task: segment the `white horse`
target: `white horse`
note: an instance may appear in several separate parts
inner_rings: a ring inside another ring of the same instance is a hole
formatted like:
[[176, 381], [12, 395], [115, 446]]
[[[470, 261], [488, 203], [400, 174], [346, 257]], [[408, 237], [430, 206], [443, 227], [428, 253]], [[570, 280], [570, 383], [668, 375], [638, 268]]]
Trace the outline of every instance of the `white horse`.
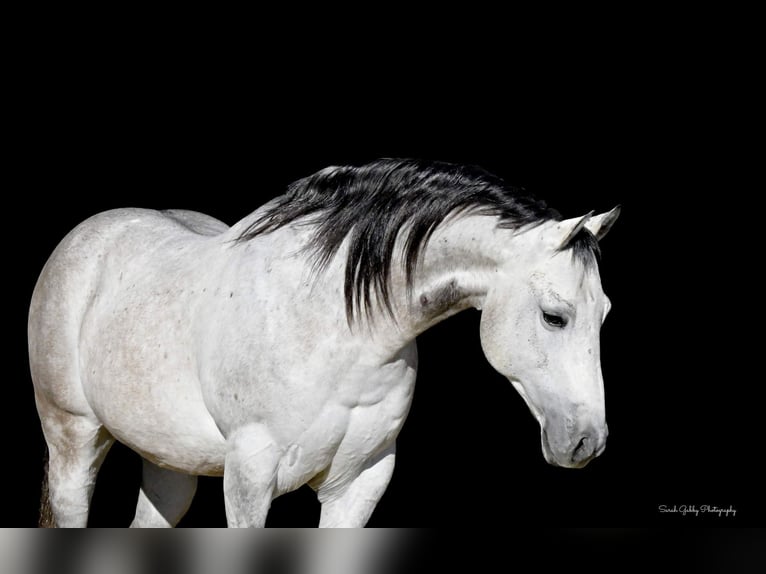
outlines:
[[34, 289], [29, 316], [29, 354], [37, 406], [49, 452], [48, 472], [50, 504], [57, 526], [85, 526], [98, 469], [115, 439], [143, 456], [143, 479], [133, 526], [173, 526], [181, 519], [195, 494], [197, 475], [222, 476], [229, 526], [263, 526], [273, 498], [309, 483], [321, 502], [320, 526], [365, 526], [393, 474], [396, 439], [410, 408], [417, 368], [416, 335], [467, 307], [481, 309], [481, 341], [487, 360], [515, 386], [540, 424], [544, 459], [555, 465], [580, 468], [603, 451], [607, 435], [598, 333], [611, 304], [603, 292], [595, 259], [599, 241], [618, 216], [617, 208], [605, 214], [562, 220], [557, 213], [479, 168], [411, 160], [380, 160], [361, 167], [331, 167], [292, 185], [286, 193], [231, 227], [198, 212], [119, 209], [92, 216], [67, 235], [49, 258]]

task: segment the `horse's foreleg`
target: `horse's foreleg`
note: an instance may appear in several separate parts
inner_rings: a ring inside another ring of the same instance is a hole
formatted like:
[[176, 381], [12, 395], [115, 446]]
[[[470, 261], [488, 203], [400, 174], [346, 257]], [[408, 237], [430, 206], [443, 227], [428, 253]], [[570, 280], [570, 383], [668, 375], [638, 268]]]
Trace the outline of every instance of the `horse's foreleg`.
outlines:
[[263, 527], [275, 492], [279, 457], [279, 451], [265, 426], [254, 424], [239, 429], [227, 439], [228, 449], [225, 461], [224, 480], [224, 493], [226, 514], [229, 527]]
[[395, 445], [394, 445], [377, 457], [353, 480], [340, 489], [318, 487], [318, 494], [321, 504], [320, 528], [332, 527], [356, 528], [365, 526], [380, 499], [384, 493], [392, 476], [395, 462]]
[[174, 527], [188, 510], [196, 492], [197, 484], [197, 477], [163, 469], [145, 459], [143, 463], [142, 482], [134, 520], [131, 525], [132, 528], [161, 528]]

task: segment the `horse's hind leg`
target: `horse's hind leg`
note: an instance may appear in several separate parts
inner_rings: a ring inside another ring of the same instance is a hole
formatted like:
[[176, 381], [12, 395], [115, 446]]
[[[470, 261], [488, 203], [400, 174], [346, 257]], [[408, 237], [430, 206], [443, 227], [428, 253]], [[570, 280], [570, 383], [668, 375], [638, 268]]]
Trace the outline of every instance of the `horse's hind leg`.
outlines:
[[196, 492], [197, 484], [197, 476], [188, 475], [161, 468], [144, 458], [143, 465], [142, 483], [134, 519], [131, 528], [151, 528], [174, 527], [188, 510]]
[[70, 413], [54, 407], [40, 411], [45, 436], [49, 451], [48, 470], [48, 489], [53, 516], [58, 527], [86, 527], [90, 503], [99, 469], [114, 439], [106, 429], [89, 417]]

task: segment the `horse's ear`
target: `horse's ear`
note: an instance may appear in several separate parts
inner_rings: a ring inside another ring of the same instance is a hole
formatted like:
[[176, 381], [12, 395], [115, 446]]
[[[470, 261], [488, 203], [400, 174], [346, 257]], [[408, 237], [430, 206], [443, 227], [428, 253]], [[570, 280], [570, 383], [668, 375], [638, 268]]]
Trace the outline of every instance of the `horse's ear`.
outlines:
[[555, 229], [558, 236], [556, 243], [558, 244], [558, 250], [565, 250], [570, 243], [586, 225], [592, 216], [593, 212], [591, 212], [581, 217], [565, 220], [558, 223]]
[[608, 212], [591, 217], [585, 226], [596, 238], [599, 241], [606, 235], [620, 214], [621, 210], [621, 206], [619, 205]]

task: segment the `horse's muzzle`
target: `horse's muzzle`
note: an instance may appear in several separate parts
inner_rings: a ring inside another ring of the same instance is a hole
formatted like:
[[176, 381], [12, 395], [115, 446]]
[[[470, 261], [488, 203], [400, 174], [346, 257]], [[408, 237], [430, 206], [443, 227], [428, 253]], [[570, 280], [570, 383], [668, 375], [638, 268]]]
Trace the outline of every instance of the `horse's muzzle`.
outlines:
[[608, 434], [608, 429], [605, 424], [602, 430], [595, 427], [590, 427], [575, 435], [563, 445], [551, 444], [548, 433], [544, 428], [542, 431], [542, 448], [545, 459], [550, 464], [567, 468], [581, 468], [604, 451]]

